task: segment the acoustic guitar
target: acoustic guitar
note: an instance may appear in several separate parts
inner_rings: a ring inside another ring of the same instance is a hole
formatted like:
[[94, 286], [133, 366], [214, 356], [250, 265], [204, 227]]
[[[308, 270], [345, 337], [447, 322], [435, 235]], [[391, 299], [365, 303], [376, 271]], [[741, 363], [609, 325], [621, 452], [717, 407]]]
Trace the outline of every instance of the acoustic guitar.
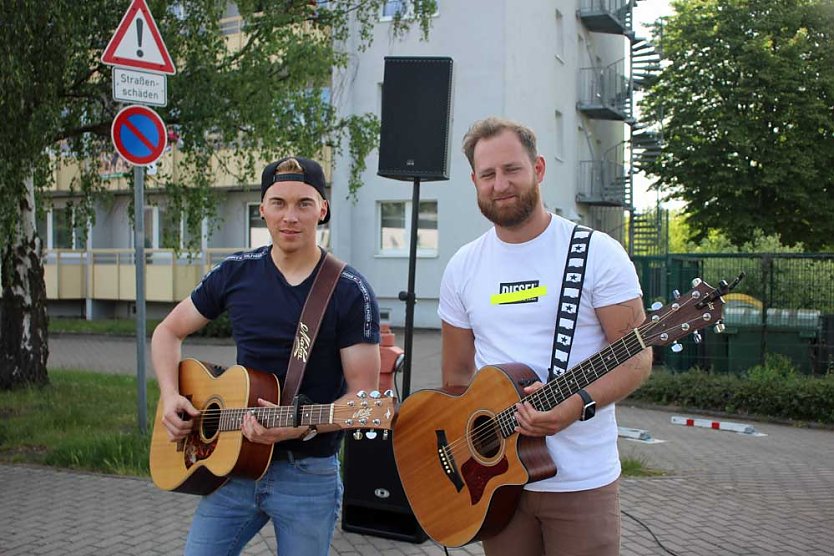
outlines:
[[539, 411], [549, 410], [648, 347], [666, 345], [711, 324], [721, 328], [723, 295], [738, 283], [740, 276], [730, 286], [723, 280], [717, 290], [696, 278], [692, 290], [666, 307], [651, 313], [642, 325], [529, 395], [524, 396], [523, 387], [539, 379], [530, 368], [520, 363], [489, 365], [480, 369], [465, 392], [458, 396], [438, 390], [422, 390], [410, 395], [400, 406], [393, 433], [393, 451], [404, 490], [415, 516], [425, 532], [433, 539], [443, 545], [456, 547], [497, 534], [509, 522], [525, 484], [554, 476], [557, 470], [548, 452], [544, 438], [516, 435], [515, 404], [528, 401]]
[[347, 403], [265, 407], [257, 406], [258, 397], [276, 403], [280, 400], [280, 386], [276, 375], [235, 365], [214, 376], [222, 367], [187, 358], [179, 363], [179, 390], [200, 412], [189, 435], [180, 441], [170, 441], [162, 421], [163, 411], [162, 401], [158, 402], [150, 448], [150, 470], [153, 481], [160, 489], [195, 494], [208, 494], [220, 486], [232, 475], [257, 479], [264, 474], [271, 461], [274, 446], [251, 442], [242, 435], [241, 426], [245, 413], [252, 412], [260, 423], [268, 428], [293, 426], [294, 418], [298, 417], [300, 426], [334, 424], [343, 429], [385, 430], [386, 436], [396, 412], [395, 399], [389, 395], [359, 393]]

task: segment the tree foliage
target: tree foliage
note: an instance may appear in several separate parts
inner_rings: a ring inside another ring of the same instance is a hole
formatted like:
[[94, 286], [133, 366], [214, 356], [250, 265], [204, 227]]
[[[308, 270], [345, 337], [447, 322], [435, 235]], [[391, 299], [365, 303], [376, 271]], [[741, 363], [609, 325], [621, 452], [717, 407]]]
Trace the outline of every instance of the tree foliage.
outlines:
[[834, 164], [834, 2], [830, 0], [680, 0], [673, 3], [676, 13], [656, 29], [656, 40], [661, 46], [665, 67], [640, 104], [647, 119], [663, 128], [663, 154], [650, 166], [650, 173], [658, 178], [656, 184], [667, 196], [683, 200], [693, 239], [699, 241], [718, 229], [736, 246], [750, 240], [758, 229], [766, 235], [779, 234], [785, 244], [804, 243], [810, 250], [834, 247], [834, 173], [830, 172]]
[[[193, 237], [198, 237], [201, 218], [213, 216], [211, 186], [218, 166], [235, 167], [241, 183], [257, 183], [260, 162], [289, 154], [321, 155], [326, 147], [348, 154], [352, 162], [351, 184], [335, 184], [354, 195], [366, 156], [376, 145], [379, 124], [376, 116], [359, 114], [339, 117], [326, 94], [334, 69], [346, 67], [353, 48], [364, 48], [378, 19], [383, 0], [241, 0], [229, 4], [215, 0], [147, 1], [178, 72], [168, 79], [168, 106], [155, 109], [178, 138], [178, 150], [183, 156], [176, 174], [153, 184], [166, 190], [171, 211], [184, 212]], [[2, 242], [3, 336], [0, 374], [19, 364], [20, 356], [7, 350], [32, 350], [27, 338], [46, 325], [40, 244], [34, 232], [33, 196], [53, 184], [56, 165], [69, 161], [81, 170], [72, 184], [76, 224], [93, 221], [95, 193], [103, 188], [97, 160], [113, 151], [110, 136], [111, 120], [122, 106], [112, 100], [112, 70], [99, 60], [130, 4], [129, 0], [4, 0], [0, 6], [0, 109], [5, 119], [0, 129], [0, 231]], [[435, 0], [408, 0], [402, 6], [415, 18], [393, 17], [395, 35], [417, 22], [425, 35]], [[241, 15], [241, 43], [231, 45], [225, 27], [234, 13]], [[41, 335], [42, 355], [24, 359], [37, 368], [45, 363], [45, 337]], [[22, 331], [21, 339], [12, 341], [12, 333]]]

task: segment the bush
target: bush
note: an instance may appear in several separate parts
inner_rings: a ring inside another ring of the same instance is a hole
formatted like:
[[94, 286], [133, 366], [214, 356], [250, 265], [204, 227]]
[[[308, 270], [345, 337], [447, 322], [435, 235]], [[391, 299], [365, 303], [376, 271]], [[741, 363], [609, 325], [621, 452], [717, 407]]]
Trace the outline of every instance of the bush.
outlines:
[[193, 335], [196, 336], [211, 338], [227, 338], [232, 336], [232, 332], [231, 323], [227, 312], [223, 312], [217, 319], [211, 321], [204, 327]]
[[712, 373], [697, 368], [686, 372], [673, 373], [666, 370], [655, 370], [649, 380], [629, 397], [632, 400], [664, 405], [675, 405], [684, 408], [735, 414], [829, 424], [834, 424], [834, 373], [820, 378], [800, 374], [786, 357], [779, 355], [768, 355], [764, 364], [751, 368], [745, 375], [736, 375]]

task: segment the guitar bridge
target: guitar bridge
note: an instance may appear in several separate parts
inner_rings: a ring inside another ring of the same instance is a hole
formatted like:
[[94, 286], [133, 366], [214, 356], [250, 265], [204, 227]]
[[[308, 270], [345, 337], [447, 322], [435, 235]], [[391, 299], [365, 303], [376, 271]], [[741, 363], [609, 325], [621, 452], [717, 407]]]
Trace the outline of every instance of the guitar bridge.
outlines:
[[463, 480], [460, 475], [453, 455], [448, 446], [445, 431], [441, 430], [436, 430], [437, 442], [437, 451], [440, 464], [445, 474], [458, 492], [462, 490], [464, 486]]

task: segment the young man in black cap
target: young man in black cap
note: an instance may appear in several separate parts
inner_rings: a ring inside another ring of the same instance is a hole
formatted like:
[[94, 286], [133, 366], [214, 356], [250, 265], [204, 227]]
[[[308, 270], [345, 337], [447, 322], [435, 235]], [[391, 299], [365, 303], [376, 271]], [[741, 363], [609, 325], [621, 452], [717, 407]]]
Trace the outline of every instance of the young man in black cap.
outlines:
[[[330, 218], [322, 167], [313, 160], [291, 156], [268, 165], [262, 175], [260, 212], [272, 239], [271, 245], [232, 255], [208, 273], [187, 299], [181, 301], [154, 331], [151, 354], [164, 406], [163, 422], [172, 441], [186, 437], [193, 423], [180, 417], [184, 412], [196, 417], [199, 413], [178, 390], [178, 367], [183, 339], [228, 310], [237, 347], [237, 363], [245, 367], [272, 372], [284, 381], [301, 312], [325, 253], [316, 243], [316, 227]], [[268, 429], [247, 413], [241, 431], [251, 442], [274, 444], [273, 461], [261, 480], [233, 478], [199, 503], [186, 544], [185, 554], [236, 554], [272, 518], [280, 555], [327, 555], [343, 492], [337, 455], [343, 434], [321, 428], [316, 435], [308, 427]], [[337, 403], [361, 390], [370, 391], [377, 389], [379, 368], [379, 312], [374, 293], [365, 279], [351, 266], [344, 267], [324, 315], [316, 341], [312, 347], [299, 393], [315, 403]]]

